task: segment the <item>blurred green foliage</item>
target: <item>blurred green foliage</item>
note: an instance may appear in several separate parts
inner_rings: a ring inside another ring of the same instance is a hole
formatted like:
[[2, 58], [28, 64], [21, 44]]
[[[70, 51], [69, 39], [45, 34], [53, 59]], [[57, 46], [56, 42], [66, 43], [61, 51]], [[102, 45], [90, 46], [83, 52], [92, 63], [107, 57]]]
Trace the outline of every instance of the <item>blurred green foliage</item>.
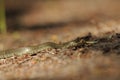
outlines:
[[6, 22], [5, 9], [5, 4], [4, 0], [0, 0], [0, 32], [4, 34], [5, 34], [7, 29], [6, 28]]

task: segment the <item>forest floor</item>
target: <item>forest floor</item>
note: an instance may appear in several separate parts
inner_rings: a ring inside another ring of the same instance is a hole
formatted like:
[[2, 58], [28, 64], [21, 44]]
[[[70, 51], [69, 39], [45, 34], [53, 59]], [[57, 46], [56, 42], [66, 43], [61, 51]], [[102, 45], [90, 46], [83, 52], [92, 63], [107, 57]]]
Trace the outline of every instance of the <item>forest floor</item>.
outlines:
[[93, 20], [87, 23], [71, 23], [60, 25], [55, 25], [52, 27], [41, 28], [31, 29], [25, 29], [17, 31], [9, 31], [8, 34], [4, 35], [0, 35], [0, 50], [6, 49], [17, 48], [25, 46], [31, 46], [40, 44], [46, 42], [50, 42], [61, 43], [73, 40], [77, 38], [78, 37], [83, 38], [83, 40], [98, 41], [94, 44], [90, 43], [90, 45], [85, 45], [83, 42], [83, 46], [78, 47], [74, 49], [56, 49], [44, 50], [35, 55], [31, 56], [29, 55], [25, 55], [17, 57], [13, 57], [0, 60], [0, 80], [52, 80], [57, 80], [61, 79], [66, 80], [120, 80], [120, 21], [118, 20], [114, 20], [110, 19], [112, 20], [100, 21], [96, 22]]

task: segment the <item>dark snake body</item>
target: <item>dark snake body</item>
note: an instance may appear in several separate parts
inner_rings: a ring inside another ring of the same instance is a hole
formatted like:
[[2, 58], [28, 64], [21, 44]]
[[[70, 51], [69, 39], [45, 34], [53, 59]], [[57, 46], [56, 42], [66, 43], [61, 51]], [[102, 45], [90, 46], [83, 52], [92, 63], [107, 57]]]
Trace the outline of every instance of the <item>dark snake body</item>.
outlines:
[[61, 44], [57, 44], [52, 42], [48, 42], [35, 46], [21, 47], [23, 48], [12, 49], [1, 51], [0, 52], [0, 59], [8, 58], [11, 57], [16, 56], [20, 56], [25, 54], [29, 54], [32, 55], [37, 53], [41, 51], [46, 49], [53, 48], [57, 49], [60, 48], [60, 49], [63, 48], [67, 48], [76, 46], [79, 44], [75, 41], [77, 40], [75, 40]]

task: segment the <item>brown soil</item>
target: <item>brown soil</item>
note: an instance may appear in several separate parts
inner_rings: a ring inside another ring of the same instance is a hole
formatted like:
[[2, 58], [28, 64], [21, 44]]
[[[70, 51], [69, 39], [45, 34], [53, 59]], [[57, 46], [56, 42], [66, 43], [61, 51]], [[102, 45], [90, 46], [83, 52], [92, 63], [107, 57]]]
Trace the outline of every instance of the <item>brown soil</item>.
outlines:
[[[24, 80], [54, 80], [58, 79], [69, 80], [120, 80], [120, 50], [120, 26], [119, 28], [120, 23], [119, 20], [115, 20], [109, 19], [110, 20], [94, 22], [96, 21], [94, 21], [86, 23], [79, 23], [81, 24], [75, 23], [71, 23], [57, 26], [44, 29], [27, 29], [14, 32], [9, 32], [8, 34], [4, 35], [0, 35], [0, 48], [1, 50], [5, 49], [16, 48], [26, 46], [37, 45], [41, 43], [47, 42], [49, 41], [50, 42], [61, 43], [76, 39], [78, 36], [84, 42], [80, 44], [80, 45], [74, 48], [66, 49], [56, 49], [44, 50], [35, 55], [32, 56], [28, 55], [18, 56], [0, 60], [0, 80], [19, 80], [17, 79]], [[91, 41], [96, 43], [85, 43], [87, 41]]]
[[120, 34], [118, 33], [114, 34], [116, 35], [107, 35], [103, 37], [98, 38], [90, 36], [90, 35], [85, 37], [85, 40], [87, 37], [87, 40], [90, 40], [96, 43], [94, 45], [94, 43], [90, 45], [89, 46], [90, 43], [86, 45], [84, 44], [82, 47], [85, 46], [86, 47], [87, 46], [88, 49], [99, 50], [103, 52], [103, 54], [105, 54], [110, 53], [108, 54], [113, 53], [120, 54]]

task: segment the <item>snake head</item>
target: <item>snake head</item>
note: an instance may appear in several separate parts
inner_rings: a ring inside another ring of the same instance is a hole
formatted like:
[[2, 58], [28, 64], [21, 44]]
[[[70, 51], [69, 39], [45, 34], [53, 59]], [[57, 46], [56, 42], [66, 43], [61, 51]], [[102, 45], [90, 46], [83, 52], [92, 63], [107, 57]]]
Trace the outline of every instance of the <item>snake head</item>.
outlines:
[[80, 37], [77, 37], [76, 39], [71, 42], [77, 43], [80, 42], [81, 38], [80, 40]]
[[77, 46], [79, 42], [79, 38], [75, 38], [77, 39], [70, 41], [63, 44], [62, 43], [63, 47], [64, 48], [72, 48]]
[[77, 37], [77, 38], [73, 40], [62, 44], [63, 49], [64, 48], [68, 48], [79, 47], [83, 46], [86, 42], [86, 41], [90, 40], [91, 36], [91, 34], [86, 35], [88, 36], [82, 37]]

